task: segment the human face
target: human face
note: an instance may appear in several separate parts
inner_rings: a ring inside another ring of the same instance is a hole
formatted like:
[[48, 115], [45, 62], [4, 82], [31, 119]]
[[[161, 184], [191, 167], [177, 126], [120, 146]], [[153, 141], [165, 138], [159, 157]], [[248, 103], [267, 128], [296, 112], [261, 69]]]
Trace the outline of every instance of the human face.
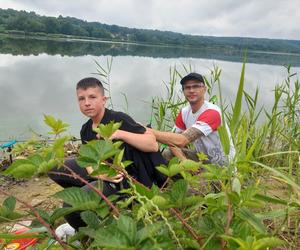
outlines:
[[183, 92], [187, 100], [190, 104], [195, 104], [203, 102], [206, 90], [206, 86], [198, 81], [194, 80], [190, 80], [186, 82], [185, 83], [183, 86]]
[[106, 98], [102, 93], [100, 88], [98, 87], [90, 87], [86, 89], [79, 88], [77, 91], [77, 98], [80, 110], [83, 114], [90, 118], [95, 122], [100, 122], [104, 114], [105, 108]]

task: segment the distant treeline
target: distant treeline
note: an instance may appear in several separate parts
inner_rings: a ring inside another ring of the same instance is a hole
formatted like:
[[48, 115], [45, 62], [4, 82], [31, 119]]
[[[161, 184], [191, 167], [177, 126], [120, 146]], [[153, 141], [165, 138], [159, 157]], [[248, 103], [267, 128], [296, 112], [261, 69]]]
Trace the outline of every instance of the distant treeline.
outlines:
[[204, 47], [225, 47], [232, 50], [252, 50], [291, 53], [300, 53], [300, 41], [294, 40], [267, 39], [255, 38], [225, 37], [199, 36], [188, 35], [167, 31], [128, 28], [115, 25], [109, 25], [96, 22], [89, 22], [71, 17], [52, 17], [39, 15], [34, 12], [18, 11], [11, 9], [0, 9], [0, 33], [6, 33], [24, 35], [35, 33], [40, 36], [48, 34], [58, 35], [59, 34], [75, 36], [85, 38], [94, 38], [113, 41], [132, 42], [154, 44], [162, 44], [182, 46], [195, 47], [199, 48]]

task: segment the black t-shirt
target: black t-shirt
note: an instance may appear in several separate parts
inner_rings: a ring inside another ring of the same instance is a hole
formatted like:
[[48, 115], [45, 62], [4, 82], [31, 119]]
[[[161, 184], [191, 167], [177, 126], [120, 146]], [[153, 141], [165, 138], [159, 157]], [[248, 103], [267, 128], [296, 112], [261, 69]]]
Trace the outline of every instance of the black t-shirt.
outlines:
[[[166, 177], [157, 171], [155, 167], [166, 163], [162, 156], [160, 152], [151, 152], [149, 153], [140, 151], [129, 144], [124, 142], [121, 147], [125, 149], [124, 150], [123, 160], [128, 160], [132, 161], [132, 164], [126, 168], [127, 172], [134, 178], [148, 187], [151, 187], [153, 183], [157, 184], [158, 186], [162, 186], [166, 179]], [[135, 122], [131, 117], [124, 113], [106, 109], [104, 115], [100, 123], [106, 125], [112, 121], [118, 122], [122, 122], [120, 129], [129, 132], [141, 134], [145, 133], [146, 129], [141, 125]], [[80, 132], [82, 143], [97, 139], [96, 134], [92, 128], [93, 121], [90, 118], [82, 127]], [[126, 180], [123, 180], [123, 185], [126, 189], [128, 186]]]
[[[122, 112], [119, 112], [108, 109], [105, 109], [104, 115], [100, 123], [106, 125], [112, 121], [117, 122], [122, 122], [120, 129], [125, 131], [134, 133], [141, 134], [145, 133], [146, 129], [141, 125], [137, 123], [128, 115]], [[82, 143], [85, 143], [92, 140], [97, 139], [96, 135], [98, 135], [93, 131], [92, 126], [93, 122], [90, 118], [82, 127], [80, 133]]]

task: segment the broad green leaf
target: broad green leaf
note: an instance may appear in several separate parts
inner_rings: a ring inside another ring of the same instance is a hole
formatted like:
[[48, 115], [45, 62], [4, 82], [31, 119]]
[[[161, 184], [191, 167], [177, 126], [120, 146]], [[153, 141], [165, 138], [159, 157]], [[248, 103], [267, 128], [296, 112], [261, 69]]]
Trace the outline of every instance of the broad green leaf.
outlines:
[[95, 212], [91, 211], [85, 211], [81, 213], [80, 212], [80, 216], [83, 221], [90, 227], [96, 229], [99, 227], [100, 223], [99, 218], [96, 214]]
[[136, 235], [137, 231], [137, 227], [136, 224], [133, 219], [127, 216], [121, 215], [118, 220], [117, 223], [118, 229], [124, 233], [126, 235], [130, 245], [134, 246], [137, 240]]
[[120, 128], [122, 124], [122, 122], [117, 122], [119, 123], [113, 123], [112, 130], [112, 132], [114, 132]]
[[104, 164], [100, 164], [99, 168], [96, 169], [98, 170], [94, 170], [91, 174], [91, 176], [96, 176], [106, 174], [110, 177], [115, 176], [117, 173], [117, 171], [112, 168], [111, 167]]
[[[110, 211], [110, 209], [107, 204], [104, 200], [101, 200], [101, 203], [99, 204], [95, 210], [95, 211], [100, 217], [100, 218], [104, 219], [105, 217], [109, 215]], [[119, 197], [118, 195], [109, 195], [111, 196], [107, 197], [110, 202], [115, 203], [116, 201]]]
[[201, 163], [193, 161], [193, 160], [186, 159], [186, 160], [181, 161], [179, 165], [186, 171], [194, 171], [192, 172], [198, 171], [201, 165]]
[[97, 128], [93, 130], [99, 135], [106, 140], [108, 140], [114, 132], [120, 128], [122, 124], [122, 122], [117, 122], [111, 121], [110, 123], [103, 125], [105, 124], [99, 124]]
[[60, 149], [63, 148], [66, 142], [72, 138], [68, 136], [64, 136], [66, 137], [63, 137], [55, 139], [55, 141], [53, 143], [53, 150], [55, 151]]
[[80, 147], [79, 154], [80, 157], [84, 157], [87, 158], [92, 159], [97, 162], [98, 162], [99, 157], [98, 156], [98, 151], [95, 145], [96, 143], [96, 141], [91, 141], [86, 144], [82, 144]]
[[16, 169], [19, 168], [20, 165], [28, 164], [31, 162], [27, 159], [18, 159], [14, 161], [13, 162], [13, 163], [2, 173], [6, 175], [9, 174]]
[[111, 157], [116, 154], [120, 151], [120, 149], [116, 149], [111, 141], [98, 140], [96, 141], [94, 146], [96, 150], [98, 157], [99, 160], [102, 161], [103, 161]]
[[173, 157], [169, 162], [168, 165], [169, 167], [174, 164], [179, 164], [180, 162], [178, 158], [177, 157]]
[[154, 195], [153, 196], [153, 192], [143, 185], [139, 183], [133, 183], [133, 185], [134, 185], [137, 192], [142, 196], [144, 196], [148, 198], [148, 199], [152, 199]]
[[77, 160], [78, 164], [82, 167], [93, 166], [94, 170], [99, 164], [100, 167], [100, 162], [102, 162], [120, 152], [120, 150], [115, 148], [112, 143], [113, 142], [101, 140], [94, 140], [96, 141], [91, 141], [86, 144], [82, 145], [81, 146], [79, 152], [79, 156]]
[[192, 206], [200, 203], [204, 200], [203, 197], [195, 196], [188, 196], [190, 197], [185, 197], [182, 202], [182, 205], [185, 206]]
[[90, 166], [96, 168], [98, 165], [98, 161], [95, 159], [83, 156], [79, 156], [76, 160], [76, 162], [80, 167], [84, 168]]
[[[36, 209], [36, 210], [42, 219], [43, 218], [46, 222], [50, 223], [50, 216], [47, 211], [45, 211], [41, 209]], [[40, 224], [40, 227], [43, 228], [44, 228], [44, 225]], [[36, 227], [31, 224], [31, 227], [37, 228]]]
[[163, 209], [168, 208], [170, 204], [169, 204], [168, 200], [163, 197], [159, 195], [155, 195], [151, 200], [152, 200], [152, 202], [160, 208]]
[[90, 200], [91, 201], [87, 201], [84, 203], [76, 203], [70, 207], [59, 208], [55, 210], [51, 216], [51, 221], [52, 223], [58, 219], [61, 218], [66, 215], [74, 212], [77, 211], [94, 210], [94, 211], [99, 208], [99, 202]]
[[169, 171], [169, 169], [163, 165], [159, 165], [161, 166], [157, 166], [156, 169], [160, 172], [169, 177], [171, 177]]
[[13, 211], [7, 211], [9, 210], [2, 208], [4, 207], [0, 207], [0, 223], [5, 222], [11, 222], [11, 221], [19, 219], [25, 216], [25, 214], [23, 214]]
[[72, 206], [80, 206], [83, 204], [91, 201], [99, 204], [101, 199], [101, 197], [97, 197], [92, 191], [88, 192], [85, 191], [80, 188], [76, 187], [69, 187], [71, 188], [66, 188], [61, 191], [57, 192], [54, 196], [58, 198], [62, 199], [67, 203]]
[[186, 180], [182, 179], [181, 179], [177, 181], [172, 185], [171, 193], [171, 197], [173, 202], [178, 203], [180, 204], [184, 198], [187, 192], [188, 184]]
[[47, 133], [57, 135], [67, 130], [66, 128], [70, 126], [69, 125], [65, 123], [61, 122], [63, 121], [59, 119], [56, 120], [53, 116], [47, 115], [44, 114], [44, 121], [52, 130], [52, 131]]
[[161, 230], [162, 225], [159, 223], [154, 223], [156, 224], [151, 224], [144, 227], [137, 232], [137, 236], [136, 237], [139, 243], [143, 242], [143, 241], [152, 236], [160, 230]]
[[57, 138], [54, 142], [52, 146], [52, 157], [57, 158], [55, 159], [60, 158], [64, 158], [65, 156], [65, 152], [64, 147], [65, 143], [71, 138], [68, 136], [65, 137]]
[[104, 229], [100, 229], [94, 232], [94, 233], [90, 232], [89, 231], [88, 236], [93, 237], [94, 241], [91, 245], [91, 247], [98, 247], [100, 246], [105, 248], [106, 249], [133, 249], [128, 241], [128, 237], [120, 230], [119, 230], [117, 226], [110, 226]]
[[7, 197], [3, 202], [3, 206], [12, 211], [15, 209], [16, 201], [15, 197], [11, 196]]
[[56, 121], [54, 117], [53, 116], [44, 114], [44, 121], [48, 126], [52, 128], [55, 127]]
[[17, 219], [25, 215], [23, 215], [19, 213], [14, 211], [16, 203], [16, 199], [12, 196], [10, 196], [4, 200], [2, 206], [0, 206], [0, 222], [9, 222], [9, 221]]
[[5, 172], [4, 170], [4, 174], [10, 174], [17, 178], [28, 178], [32, 177], [35, 173], [37, 169], [37, 166], [30, 163], [28, 162], [30, 161], [15, 161]]
[[55, 209], [51, 215], [50, 219], [51, 223], [54, 223], [57, 219], [61, 218], [66, 215], [71, 213], [77, 211], [77, 208], [71, 207], [62, 207], [64, 208], [59, 208]]
[[38, 168], [37, 173], [46, 173], [48, 172], [53, 168], [58, 165], [57, 161], [53, 159], [49, 160], [51, 161], [41, 163], [39, 167]]
[[174, 176], [178, 174], [184, 170], [183, 166], [182, 166], [179, 164], [174, 164], [170, 166], [169, 169], [169, 177], [170, 177]]
[[39, 166], [43, 161], [44, 163], [44, 159], [42, 158], [43, 157], [37, 154], [36, 154], [34, 155], [29, 156], [26, 160], [27, 160], [31, 163], [37, 166]]

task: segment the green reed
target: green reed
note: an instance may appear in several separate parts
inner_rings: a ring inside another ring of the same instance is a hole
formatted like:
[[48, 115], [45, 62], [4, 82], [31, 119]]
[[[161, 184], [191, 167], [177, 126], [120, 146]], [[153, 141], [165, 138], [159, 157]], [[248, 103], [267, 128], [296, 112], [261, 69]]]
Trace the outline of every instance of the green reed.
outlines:
[[[281, 83], [276, 85], [274, 89], [274, 102], [270, 111], [258, 106], [258, 102], [261, 97], [257, 87], [253, 96], [244, 89], [245, 73], [245, 62], [242, 67], [238, 89], [234, 103], [223, 102], [221, 91], [221, 83], [220, 79], [221, 71], [216, 65], [205, 78], [208, 91], [209, 100], [217, 103], [222, 109], [222, 119], [226, 121], [229, 126], [236, 150], [236, 156], [233, 162], [229, 165], [229, 169], [237, 169], [237, 173], [232, 172], [232, 179], [236, 175], [243, 180], [243, 185], [247, 186], [258, 182], [262, 182], [261, 188], [267, 196], [261, 197], [263, 201], [268, 201], [269, 205], [265, 208], [265, 212], [274, 224], [273, 233], [278, 235], [287, 242], [292, 239], [292, 243], [286, 245], [294, 248], [298, 243], [299, 221], [295, 215], [295, 211], [299, 212], [300, 204], [298, 197], [300, 193], [299, 186], [300, 174], [300, 85], [296, 73], [292, 73], [292, 68], [288, 65], [286, 79]], [[168, 91], [166, 96], [153, 99], [154, 114], [157, 128], [161, 130], [169, 130], [174, 124], [175, 115], [185, 103], [181, 90], [175, 91], [175, 83], [177, 79], [177, 86], [183, 74], [193, 71], [192, 66], [184, 67], [181, 74], [177, 68], [171, 68], [170, 80], [166, 87]], [[225, 153], [229, 143], [226, 137], [226, 129], [220, 129], [219, 133]], [[280, 196], [279, 200], [270, 199], [270, 193], [274, 194]], [[213, 89], [218, 84], [218, 99], [213, 93]], [[241, 107], [244, 99], [247, 107]], [[268, 185], [268, 180], [275, 184]], [[276, 188], [277, 181], [281, 184]], [[282, 208], [283, 200], [285, 204]], [[277, 206], [282, 207], [277, 210]]]

